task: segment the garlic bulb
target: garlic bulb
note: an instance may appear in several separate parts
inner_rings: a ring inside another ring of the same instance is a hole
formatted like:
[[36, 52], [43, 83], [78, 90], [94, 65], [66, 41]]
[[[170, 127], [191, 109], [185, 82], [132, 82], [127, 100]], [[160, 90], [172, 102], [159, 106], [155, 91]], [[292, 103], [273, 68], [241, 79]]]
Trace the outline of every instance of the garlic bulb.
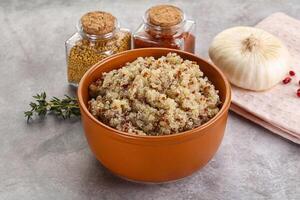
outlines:
[[267, 32], [258, 28], [246, 27], [233, 27], [218, 34], [214, 39], [209, 49], [209, 55], [214, 64], [220, 68], [225, 74], [231, 83], [242, 88], [256, 91], [269, 89], [281, 81], [288, 72], [288, 64], [289, 54], [287, 49], [279, 39]]

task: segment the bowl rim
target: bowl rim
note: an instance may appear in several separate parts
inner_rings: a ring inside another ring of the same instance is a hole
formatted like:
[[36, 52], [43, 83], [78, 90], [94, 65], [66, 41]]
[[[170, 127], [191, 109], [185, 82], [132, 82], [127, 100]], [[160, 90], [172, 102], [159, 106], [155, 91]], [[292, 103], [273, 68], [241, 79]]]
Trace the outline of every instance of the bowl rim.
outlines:
[[[88, 118], [98, 125], [103, 127], [108, 130], [113, 132], [120, 136], [127, 138], [138, 139], [150, 140], [157, 139], [168, 139], [180, 137], [188, 136], [196, 132], [198, 132], [210, 126], [225, 114], [229, 109], [231, 101], [231, 86], [228, 80], [222, 71], [212, 63], [209, 62], [205, 59], [200, 56], [184, 51], [175, 49], [165, 48], [141, 48], [139, 49], [133, 49], [121, 52], [108, 57], [98, 62], [89, 69], [80, 80], [77, 90], [77, 96], [79, 105]], [[207, 122], [197, 127], [190, 130], [185, 131], [173, 134], [153, 136], [154, 135], [137, 135], [121, 131], [111, 127], [103, 123], [94, 117], [89, 111], [87, 107], [84, 103], [82, 95], [82, 91], [85, 87], [83, 85], [88, 76], [94, 73], [95, 70], [100, 67], [104, 64], [109, 62], [114, 59], [116, 59], [120, 56], [130, 53], [142, 51], [165, 51], [167, 50], [173, 53], [185, 54], [194, 57], [196, 57], [204, 62], [211, 67], [213, 67], [219, 74], [223, 80], [225, 84], [225, 100], [222, 104], [220, 111], [212, 118]]]

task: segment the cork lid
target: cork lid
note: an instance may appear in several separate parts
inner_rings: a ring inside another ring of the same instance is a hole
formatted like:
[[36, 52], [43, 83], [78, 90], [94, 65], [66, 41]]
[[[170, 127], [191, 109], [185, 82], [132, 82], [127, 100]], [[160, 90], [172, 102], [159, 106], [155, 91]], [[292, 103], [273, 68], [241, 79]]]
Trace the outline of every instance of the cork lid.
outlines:
[[116, 22], [116, 18], [112, 15], [110, 13], [99, 11], [95, 11], [93, 12], [89, 12], [82, 16], [81, 19], [82, 30], [88, 34], [95, 35], [106, 34], [111, 32], [115, 30]]
[[176, 25], [182, 22], [183, 18], [183, 14], [182, 10], [177, 7], [170, 5], [160, 5], [152, 7], [148, 10], [148, 22], [149, 22], [154, 25], [165, 27]]

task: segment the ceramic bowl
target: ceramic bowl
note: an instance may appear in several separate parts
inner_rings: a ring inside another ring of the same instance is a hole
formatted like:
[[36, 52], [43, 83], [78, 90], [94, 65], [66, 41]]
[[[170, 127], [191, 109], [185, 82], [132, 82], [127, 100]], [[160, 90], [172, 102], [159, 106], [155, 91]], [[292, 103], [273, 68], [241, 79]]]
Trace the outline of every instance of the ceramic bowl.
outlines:
[[[222, 140], [226, 124], [231, 97], [230, 85], [224, 75], [218, 68], [201, 58], [193, 54], [177, 50], [162, 48], [147, 48], [132, 50], [120, 53], [110, 57], [100, 62], [91, 68], [83, 77], [79, 84], [78, 91], [78, 97], [81, 113], [81, 117], [86, 137], [91, 150], [96, 157], [105, 167], [118, 176], [134, 181], [158, 183], [180, 179], [189, 175], [203, 167], [215, 154]], [[180, 55], [184, 59], [196, 61], [204, 73], [219, 91], [220, 98], [222, 102], [222, 106], [218, 114], [205, 124], [191, 130], [175, 134], [160, 136], [144, 136], [134, 135], [114, 129], [97, 120], [88, 110], [87, 103], [90, 99], [88, 91], [88, 88], [91, 83], [100, 77], [103, 72], [107, 72], [122, 67], [126, 62], [130, 62], [139, 57], [143, 57], [152, 56], [158, 58], [170, 52], [174, 52]]]

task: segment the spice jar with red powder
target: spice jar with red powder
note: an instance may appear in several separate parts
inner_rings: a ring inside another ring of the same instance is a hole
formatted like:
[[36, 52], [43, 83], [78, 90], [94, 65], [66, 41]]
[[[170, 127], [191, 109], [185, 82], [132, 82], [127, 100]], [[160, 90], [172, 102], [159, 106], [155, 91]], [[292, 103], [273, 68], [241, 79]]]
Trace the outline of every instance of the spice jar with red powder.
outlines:
[[170, 48], [174, 49], [178, 49], [193, 53], [195, 52], [195, 21], [186, 19], [184, 12], [180, 8], [170, 5], [159, 5], [150, 8], [146, 12], [143, 18], [143, 22], [136, 31], [133, 35], [133, 42], [134, 48], [160, 47]]

